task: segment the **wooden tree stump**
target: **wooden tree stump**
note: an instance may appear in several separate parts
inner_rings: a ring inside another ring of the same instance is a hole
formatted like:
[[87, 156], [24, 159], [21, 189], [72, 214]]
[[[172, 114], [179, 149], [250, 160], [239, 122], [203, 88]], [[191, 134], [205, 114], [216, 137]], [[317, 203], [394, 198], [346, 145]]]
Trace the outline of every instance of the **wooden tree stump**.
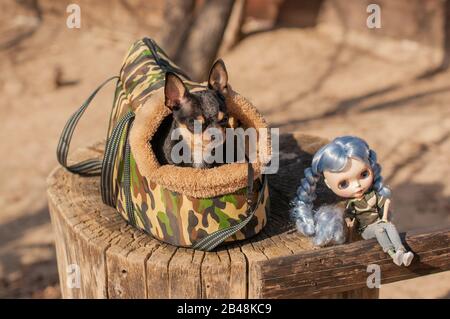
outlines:
[[[70, 173], [61, 167], [56, 168], [49, 177], [48, 198], [55, 238], [61, 289], [63, 298], [295, 298], [314, 297], [337, 298], [378, 298], [378, 289], [369, 289], [366, 285], [368, 264], [381, 265], [382, 284], [450, 269], [449, 254], [449, 228], [441, 230], [406, 234], [406, 242], [416, 255], [415, 262], [408, 268], [395, 266], [388, 256], [382, 252], [375, 240], [360, 241], [344, 245], [320, 249], [314, 248], [309, 239], [303, 237], [296, 232], [288, 217], [288, 204], [300, 182], [305, 167], [309, 166], [313, 153], [327, 141], [322, 139], [297, 133], [280, 136], [280, 169], [278, 174], [270, 176], [271, 216], [265, 229], [254, 238], [217, 249], [213, 252], [205, 252], [176, 247], [163, 243], [128, 225], [114, 209], [101, 203], [98, 177], [82, 177]], [[78, 151], [73, 158], [82, 159], [95, 156], [100, 158], [103, 153], [103, 143]], [[318, 203], [331, 203], [337, 200], [323, 185], [319, 185]], [[79, 285], [74, 277], [79, 272]]]

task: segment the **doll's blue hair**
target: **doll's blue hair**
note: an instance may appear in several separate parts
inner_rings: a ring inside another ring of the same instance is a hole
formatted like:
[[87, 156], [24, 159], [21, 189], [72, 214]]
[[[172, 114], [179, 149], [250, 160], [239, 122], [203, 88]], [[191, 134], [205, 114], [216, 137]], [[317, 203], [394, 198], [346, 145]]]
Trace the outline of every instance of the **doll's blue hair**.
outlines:
[[[305, 169], [304, 173], [305, 177], [302, 179], [295, 198], [293, 202], [293, 207], [291, 214], [295, 221], [297, 227], [300, 232], [307, 236], [311, 236], [315, 235], [314, 241], [316, 245], [322, 246], [328, 244], [331, 237], [333, 242], [342, 244], [345, 240], [345, 232], [343, 226], [335, 225], [330, 225], [330, 223], [343, 223], [343, 218], [336, 218], [335, 214], [328, 213], [322, 209], [319, 216], [313, 212], [313, 203], [316, 198], [316, 186], [324, 171], [339, 172], [345, 168], [349, 158], [354, 158], [362, 161], [370, 166], [374, 175], [373, 189], [382, 196], [389, 198], [391, 195], [390, 189], [384, 186], [381, 174], [381, 167], [377, 162], [377, 156], [375, 152], [371, 150], [366, 142], [360, 138], [352, 136], [343, 136], [337, 138], [317, 151], [314, 156], [310, 168]], [[324, 229], [327, 229], [334, 234], [324, 234]]]

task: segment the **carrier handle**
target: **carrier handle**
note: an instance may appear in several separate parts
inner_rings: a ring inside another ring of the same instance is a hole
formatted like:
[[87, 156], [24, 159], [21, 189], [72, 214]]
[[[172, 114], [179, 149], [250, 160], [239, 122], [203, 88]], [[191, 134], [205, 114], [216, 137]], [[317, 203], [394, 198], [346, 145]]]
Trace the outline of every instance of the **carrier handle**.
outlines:
[[[130, 110], [118, 121], [106, 143], [101, 172], [101, 189], [102, 199], [104, 203], [112, 207], [116, 208], [116, 197], [113, 191], [113, 176], [116, 158], [123, 135], [126, 134], [125, 139], [125, 146], [129, 149], [128, 135], [135, 116], [134, 112]], [[129, 155], [126, 151], [124, 157], [128, 163], [128, 169], [129, 167]], [[124, 171], [126, 175], [129, 170], [130, 169]], [[127, 205], [127, 207], [131, 205]]]
[[254, 171], [252, 166], [250, 162], [248, 162], [248, 169], [247, 202], [247, 217], [236, 225], [228, 228], [219, 230], [207, 236], [196, 243], [193, 247], [193, 249], [201, 250], [206, 251], [210, 251], [222, 243], [228, 238], [246, 226], [253, 217], [260, 202], [264, 191], [265, 187], [267, 187], [267, 178], [263, 173], [262, 187], [257, 200], [256, 203], [252, 203], [253, 191], [253, 185]]
[[89, 176], [100, 175], [102, 168], [102, 161], [97, 159], [90, 159], [68, 166], [67, 160], [70, 143], [75, 129], [78, 122], [89, 105], [98, 92], [109, 82], [114, 79], [119, 79], [119, 76], [113, 76], [105, 81], [92, 93], [75, 113], [70, 117], [62, 131], [57, 148], [57, 159], [60, 164], [71, 172], [81, 175]]
[[[108, 153], [116, 153], [120, 138], [119, 137], [124, 129], [128, 129], [134, 118], [134, 112], [128, 112], [121, 120], [115, 128], [116, 134], [116, 138], [110, 138], [107, 142], [105, 153], [107, 153], [103, 160], [94, 159], [90, 159], [71, 165], [67, 165], [67, 160], [70, 143], [75, 129], [84, 112], [98, 92], [108, 83], [115, 78], [119, 80], [119, 76], [113, 76], [105, 81], [92, 93], [75, 113], [70, 117], [62, 131], [57, 148], [57, 159], [60, 164], [71, 172], [81, 175], [87, 176], [102, 175], [102, 198], [105, 203], [114, 207], [114, 199], [111, 189], [107, 187], [108, 183], [106, 180], [110, 175], [113, 164], [111, 161], [116, 157], [112, 154], [108, 156]], [[263, 183], [261, 191], [256, 202], [252, 202], [253, 193], [254, 171], [252, 166], [247, 157], [248, 168], [247, 193], [247, 217], [236, 225], [225, 229], [219, 230], [207, 236], [198, 242], [192, 248], [209, 252], [248, 224], [248, 222], [252, 219], [261, 200], [265, 187], [267, 187], [267, 179], [263, 173]]]

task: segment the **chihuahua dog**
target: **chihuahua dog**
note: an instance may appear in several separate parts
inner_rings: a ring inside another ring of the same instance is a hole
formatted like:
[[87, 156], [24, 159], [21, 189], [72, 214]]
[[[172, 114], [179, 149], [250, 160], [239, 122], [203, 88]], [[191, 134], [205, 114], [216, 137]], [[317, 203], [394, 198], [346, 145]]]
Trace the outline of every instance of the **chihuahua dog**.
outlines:
[[[201, 168], [209, 168], [220, 165], [225, 161], [215, 162], [205, 161], [205, 154], [212, 149], [207, 146], [216, 139], [219, 133], [224, 149], [225, 137], [225, 129], [236, 125], [235, 119], [228, 115], [225, 96], [228, 92], [228, 76], [224, 62], [219, 59], [212, 67], [209, 74], [207, 90], [190, 92], [180, 78], [175, 73], [166, 72], [164, 89], [165, 99], [165, 105], [172, 110], [172, 117], [163, 122], [160, 129], [161, 133], [154, 146], [156, 155], [161, 165], [172, 164], [179, 166]], [[183, 143], [189, 154], [181, 154], [187, 156], [189, 160], [181, 162], [172, 160], [172, 151], [177, 143]], [[180, 139], [173, 139], [172, 133], [178, 129]]]

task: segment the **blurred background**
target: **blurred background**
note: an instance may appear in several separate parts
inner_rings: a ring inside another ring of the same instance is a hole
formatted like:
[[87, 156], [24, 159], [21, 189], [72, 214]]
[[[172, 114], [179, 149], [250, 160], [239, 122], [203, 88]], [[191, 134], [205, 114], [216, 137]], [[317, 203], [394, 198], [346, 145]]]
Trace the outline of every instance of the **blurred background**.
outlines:
[[[252, 100], [273, 127], [279, 127], [282, 132], [300, 131], [328, 138], [344, 134], [354, 134], [366, 139], [379, 155], [387, 184], [393, 188], [395, 220], [401, 231], [450, 223], [450, 70], [450, 1], [438, 0], [296, 0], [119, 0], [101, 1], [1, 0], [0, 5], [0, 139], [2, 154], [0, 177], [0, 298], [60, 298], [54, 243], [46, 199], [46, 177], [56, 165], [56, 144], [66, 120], [104, 79], [118, 73], [125, 53], [133, 42], [145, 36], [152, 37], [195, 79], [206, 80], [205, 74], [214, 58], [221, 56], [225, 61], [233, 88]], [[433, 275], [381, 286], [381, 298], [450, 298], [450, 271]], [[113, 91], [112, 84], [96, 98], [77, 129], [72, 149], [105, 138]], [[67, 28], [67, 5], [75, 2], [81, 9], [81, 28]], [[381, 28], [367, 28], [367, 5], [377, 3], [381, 9]]]

